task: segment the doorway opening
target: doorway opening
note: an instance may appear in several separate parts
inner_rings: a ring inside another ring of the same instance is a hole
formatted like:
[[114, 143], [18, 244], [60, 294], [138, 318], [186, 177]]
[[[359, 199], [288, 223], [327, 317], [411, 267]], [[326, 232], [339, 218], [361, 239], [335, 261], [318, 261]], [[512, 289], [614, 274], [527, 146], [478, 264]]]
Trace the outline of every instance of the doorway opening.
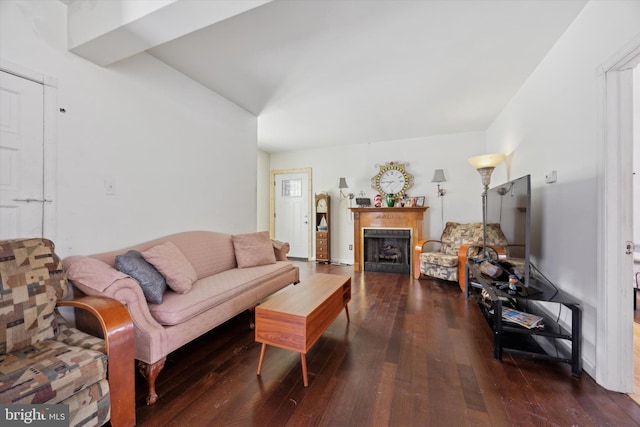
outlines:
[[0, 144], [0, 151], [4, 151], [2, 167], [7, 173], [1, 177], [0, 190], [0, 238], [45, 237], [55, 241], [57, 228], [56, 181], [57, 173], [55, 135], [55, 125], [58, 109], [56, 103], [57, 83], [55, 79], [0, 58], [0, 96], [3, 105]]
[[632, 286], [633, 256], [633, 164], [634, 92], [638, 90], [638, 84], [634, 85], [633, 71], [640, 63], [640, 39], [636, 38], [618, 57], [601, 68], [604, 72], [600, 80], [604, 95], [602, 99], [603, 153], [599, 167], [600, 176], [598, 193], [600, 210], [598, 214], [598, 258], [603, 261], [598, 266], [597, 285], [596, 354], [596, 382], [608, 389], [633, 394], [634, 388], [634, 353], [633, 290]]

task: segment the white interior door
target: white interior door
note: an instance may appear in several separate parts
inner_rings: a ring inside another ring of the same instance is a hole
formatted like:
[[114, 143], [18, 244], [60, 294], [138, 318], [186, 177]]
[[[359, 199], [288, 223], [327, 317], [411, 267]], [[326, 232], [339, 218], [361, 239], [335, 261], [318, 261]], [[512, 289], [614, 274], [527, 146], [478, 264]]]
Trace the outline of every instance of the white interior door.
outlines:
[[288, 256], [296, 258], [309, 258], [309, 216], [308, 173], [292, 173], [275, 175], [274, 203], [275, 207], [275, 226], [274, 235], [276, 239], [290, 243], [290, 249]]
[[44, 88], [41, 84], [0, 71], [0, 239], [28, 237], [43, 237], [44, 172], [44, 100]]

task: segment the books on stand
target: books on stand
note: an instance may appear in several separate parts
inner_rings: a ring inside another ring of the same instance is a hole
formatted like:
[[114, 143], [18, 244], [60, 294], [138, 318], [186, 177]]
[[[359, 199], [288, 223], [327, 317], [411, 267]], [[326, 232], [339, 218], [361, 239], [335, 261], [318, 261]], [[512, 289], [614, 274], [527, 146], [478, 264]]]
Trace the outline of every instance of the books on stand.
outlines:
[[507, 307], [502, 307], [502, 319], [508, 322], [514, 323], [521, 326], [525, 327], [529, 329], [538, 328], [544, 328], [543, 317], [524, 312]]

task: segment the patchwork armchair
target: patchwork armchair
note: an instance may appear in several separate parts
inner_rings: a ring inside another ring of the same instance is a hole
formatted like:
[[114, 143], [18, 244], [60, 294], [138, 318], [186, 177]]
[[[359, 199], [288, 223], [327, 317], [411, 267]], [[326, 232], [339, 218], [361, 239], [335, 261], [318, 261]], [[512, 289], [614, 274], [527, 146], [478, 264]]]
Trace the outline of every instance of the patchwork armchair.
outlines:
[[[442, 234], [440, 240], [424, 240], [418, 241], [414, 249], [414, 278], [419, 279], [422, 274], [428, 276], [451, 281], [457, 281], [460, 287], [464, 292], [465, 280], [465, 266], [468, 258], [477, 256], [481, 253], [483, 245], [483, 223], [467, 223], [447, 222]], [[487, 224], [487, 244], [499, 258], [505, 257], [507, 248], [509, 245], [505, 236], [500, 228], [500, 224]], [[434, 250], [428, 250], [428, 244], [435, 246]]]
[[[62, 262], [54, 252], [54, 244], [46, 239], [0, 240], [0, 404], [68, 404], [69, 426], [98, 426], [110, 422], [114, 427], [135, 425], [134, 346], [134, 330], [129, 313], [124, 304], [110, 298], [88, 297], [75, 300], [66, 299], [69, 287], [63, 272]], [[104, 339], [89, 335], [70, 326], [57, 310], [58, 306], [75, 307], [89, 312], [99, 319]]]

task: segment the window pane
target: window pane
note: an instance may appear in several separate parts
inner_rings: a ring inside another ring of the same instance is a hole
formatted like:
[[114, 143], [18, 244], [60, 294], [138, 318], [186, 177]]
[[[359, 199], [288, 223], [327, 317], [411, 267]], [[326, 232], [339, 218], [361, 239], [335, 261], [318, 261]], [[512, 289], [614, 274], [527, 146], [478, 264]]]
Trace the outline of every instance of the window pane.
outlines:
[[302, 187], [302, 183], [301, 179], [297, 179], [293, 180], [282, 180], [282, 197], [301, 197]]

